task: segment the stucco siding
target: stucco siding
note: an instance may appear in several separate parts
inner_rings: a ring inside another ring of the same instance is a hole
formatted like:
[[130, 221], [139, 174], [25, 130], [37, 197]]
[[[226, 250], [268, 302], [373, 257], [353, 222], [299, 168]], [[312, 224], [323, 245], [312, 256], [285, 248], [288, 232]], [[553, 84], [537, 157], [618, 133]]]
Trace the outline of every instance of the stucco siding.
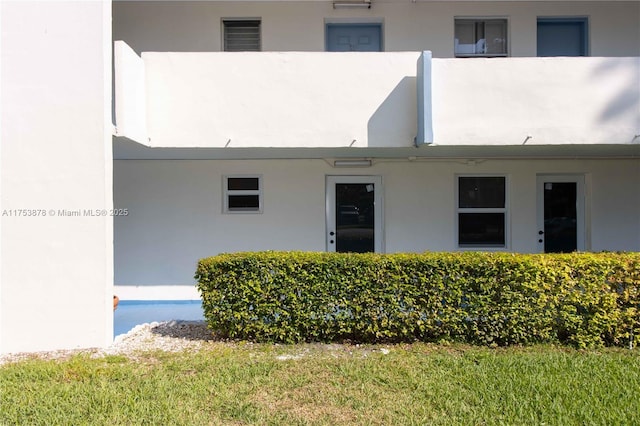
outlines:
[[[115, 162], [115, 206], [129, 209], [129, 216], [115, 218], [115, 282], [117, 286], [194, 285], [193, 274], [198, 259], [224, 252], [263, 250], [292, 250], [325, 251], [325, 175], [382, 175], [383, 188], [385, 252], [457, 251], [455, 177], [461, 174], [505, 174], [508, 182], [508, 250], [516, 252], [539, 252], [535, 177], [540, 174], [575, 174], [586, 176], [585, 214], [587, 219], [587, 249], [592, 251], [611, 250], [640, 250], [640, 160], [486, 160], [470, 165], [465, 160], [437, 161], [376, 160], [370, 169], [335, 169], [323, 160], [197, 160], [119, 160]], [[264, 184], [264, 209], [262, 214], [222, 214], [222, 178], [228, 174], [260, 174]]]
[[112, 204], [112, 174], [110, 108], [111, 33], [109, 4], [105, 2], [45, 1], [41, 2], [2, 2], [1, 75], [2, 146], [1, 175], [2, 179], [1, 212], [0, 352], [10, 352], [105, 346], [113, 339], [112, 295], [113, 291], [112, 220], [108, 215], [92, 216], [66, 216], [61, 212], [81, 210], [108, 211]]
[[388, 51], [433, 51], [435, 57], [452, 57], [454, 44], [454, 17], [506, 17], [509, 21], [509, 54], [516, 57], [536, 56], [536, 17], [571, 16], [587, 17], [589, 21], [590, 56], [640, 56], [640, 47], [637, 42], [640, 25], [640, 4], [636, 2], [584, 1], [550, 2], [541, 1], [527, 2], [520, 1], [508, 2], [473, 1], [377, 2], [373, 0], [372, 8], [363, 10], [334, 10], [331, 1], [234, 2], [204, 1], [116, 1], [113, 6], [114, 28], [114, 39], [127, 41], [138, 53], [145, 51], [168, 51], [183, 52], [218, 51], [222, 49], [222, 18], [260, 18], [262, 23], [262, 43], [264, 51], [325, 51], [325, 23], [330, 22], [378, 22], [383, 24], [383, 50]]
[[[147, 52], [142, 55], [143, 67], [122, 55], [116, 56], [117, 89], [116, 107], [118, 132], [151, 147], [195, 147], [238, 148], [243, 147], [322, 148], [412, 148], [417, 131], [417, 67], [420, 53], [333, 52], [159, 53]], [[633, 144], [640, 125], [640, 58], [480, 58], [469, 60], [435, 58], [431, 63], [432, 73], [421, 81], [433, 94], [420, 105], [432, 112], [433, 143], [437, 145], [484, 145]]]

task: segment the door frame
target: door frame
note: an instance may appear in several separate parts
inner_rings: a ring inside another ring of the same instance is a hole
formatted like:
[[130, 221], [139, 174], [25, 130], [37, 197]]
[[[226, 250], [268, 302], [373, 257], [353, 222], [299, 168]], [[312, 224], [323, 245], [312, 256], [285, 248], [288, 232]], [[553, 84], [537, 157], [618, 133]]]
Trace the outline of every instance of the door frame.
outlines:
[[586, 207], [586, 180], [584, 174], [536, 174], [536, 216], [537, 220], [536, 237], [537, 251], [544, 254], [544, 237], [540, 243], [540, 236], [539, 232], [544, 230], [544, 187], [545, 181], [564, 182], [572, 182], [576, 183], [576, 246], [577, 251], [587, 251]]
[[[334, 236], [329, 235], [332, 232], [336, 233], [336, 200], [335, 185], [339, 183], [342, 184], [359, 184], [374, 183], [374, 243], [375, 253], [384, 253], [385, 246], [384, 235], [383, 183], [381, 175], [326, 175], [325, 180], [325, 243], [327, 252], [335, 252], [336, 245]], [[334, 243], [330, 243], [333, 238]]]

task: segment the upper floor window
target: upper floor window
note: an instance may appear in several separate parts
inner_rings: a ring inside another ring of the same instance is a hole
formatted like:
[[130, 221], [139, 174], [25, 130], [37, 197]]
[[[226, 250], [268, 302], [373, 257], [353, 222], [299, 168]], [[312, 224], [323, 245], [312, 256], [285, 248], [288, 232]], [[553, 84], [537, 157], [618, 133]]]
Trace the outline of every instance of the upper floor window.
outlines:
[[262, 180], [260, 176], [252, 175], [244, 175], [242, 176], [224, 176], [223, 180], [224, 188], [224, 213], [262, 213]]
[[506, 188], [506, 176], [458, 176], [458, 194], [457, 213], [458, 247], [489, 247], [506, 248], [507, 217]]
[[455, 44], [454, 49], [456, 57], [477, 57], [507, 56], [507, 19], [497, 19], [455, 18]]
[[230, 19], [228, 20], [223, 20], [223, 33], [224, 51], [230, 52], [247, 51], [261, 51], [261, 21], [258, 19], [252, 19], [242, 20]]

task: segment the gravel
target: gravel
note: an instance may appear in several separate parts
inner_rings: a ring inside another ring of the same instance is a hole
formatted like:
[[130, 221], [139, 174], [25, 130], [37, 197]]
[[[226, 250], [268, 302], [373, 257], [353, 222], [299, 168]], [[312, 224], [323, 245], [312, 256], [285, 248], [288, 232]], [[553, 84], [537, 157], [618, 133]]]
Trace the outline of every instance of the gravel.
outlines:
[[[117, 336], [109, 347], [71, 350], [61, 350], [41, 352], [15, 353], [0, 355], [0, 365], [31, 359], [56, 360], [64, 360], [79, 354], [85, 354], [92, 358], [99, 358], [110, 355], [118, 355], [125, 356], [131, 359], [139, 359], [142, 353], [152, 351], [177, 352], [210, 348], [220, 345], [236, 345], [233, 341], [216, 337], [207, 327], [205, 321], [180, 321], [155, 322], [138, 325], [125, 334]], [[289, 353], [279, 354], [274, 358], [281, 361], [297, 360], [319, 351], [329, 353], [333, 356], [350, 356], [367, 357], [370, 353], [377, 352], [387, 355], [391, 351], [383, 347], [345, 343], [341, 344], [335, 343], [324, 344], [320, 343], [298, 345], [293, 354]]]
[[176, 352], [191, 349], [199, 349], [208, 342], [215, 340], [213, 334], [208, 330], [205, 321], [168, 321], [164, 322], [155, 322], [138, 325], [125, 334], [117, 336], [108, 348], [96, 348], [76, 350], [61, 350], [41, 352], [0, 354], [0, 365], [10, 362], [15, 362], [27, 359], [66, 359], [77, 354], [89, 354], [93, 359], [109, 355], [120, 355], [135, 358], [137, 353], [157, 350], [169, 352]]

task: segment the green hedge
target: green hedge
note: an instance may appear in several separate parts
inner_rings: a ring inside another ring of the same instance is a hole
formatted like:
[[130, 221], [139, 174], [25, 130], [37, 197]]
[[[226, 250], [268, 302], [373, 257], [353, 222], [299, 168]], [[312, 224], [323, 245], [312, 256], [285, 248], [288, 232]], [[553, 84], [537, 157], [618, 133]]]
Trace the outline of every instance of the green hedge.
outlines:
[[640, 333], [640, 253], [616, 253], [549, 255], [530, 255], [495, 253], [355, 254], [296, 252], [259, 252], [221, 255], [201, 260], [196, 273], [205, 316], [211, 329], [225, 337], [262, 341], [292, 342], [311, 341], [395, 342], [426, 341], [460, 341], [477, 344], [500, 345], [557, 342], [583, 347], [629, 345], [633, 340], [633, 333]]

